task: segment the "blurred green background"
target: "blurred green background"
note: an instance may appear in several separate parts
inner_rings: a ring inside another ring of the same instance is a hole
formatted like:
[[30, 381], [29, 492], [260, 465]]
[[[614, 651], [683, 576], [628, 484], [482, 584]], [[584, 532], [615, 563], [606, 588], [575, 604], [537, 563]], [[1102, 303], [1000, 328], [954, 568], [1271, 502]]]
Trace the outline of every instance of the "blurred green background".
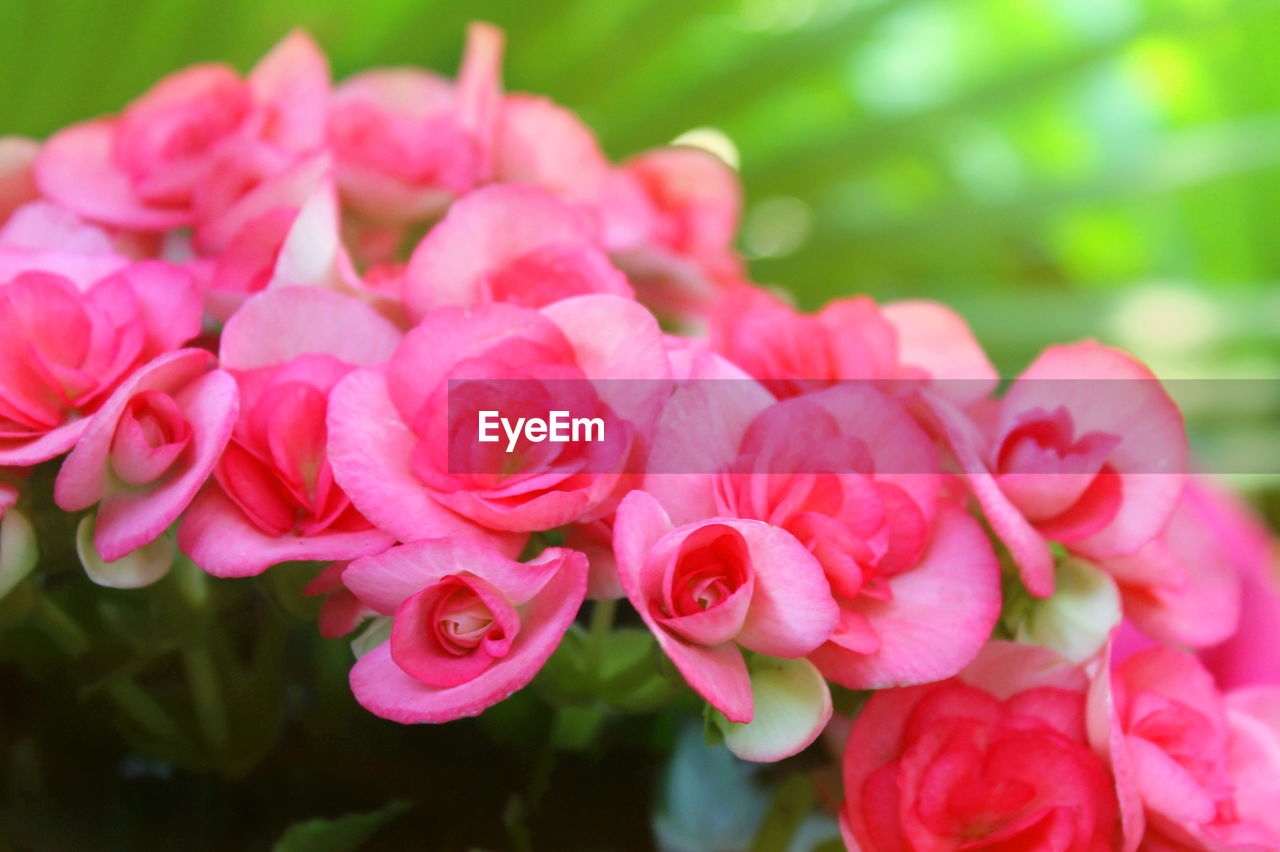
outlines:
[[0, 131], [43, 135], [72, 120], [117, 109], [164, 73], [194, 60], [225, 60], [245, 69], [291, 26], [307, 26], [327, 49], [339, 77], [372, 64], [418, 64], [452, 73], [468, 19], [498, 22], [511, 36], [506, 78], [510, 88], [546, 93], [582, 113], [614, 156], [623, 156], [702, 127], [722, 132], [737, 152], [749, 202], [742, 241], [758, 280], [785, 285], [808, 307], [844, 292], [945, 297], [969, 316], [1002, 368], [1014, 370], [1046, 342], [1093, 334], [1135, 347], [1171, 375], [1274, 375], [1277, 359], [1280, 167], [1280, 7], [1278, 0], [638, 0], [348, 0], [101, 3], [96, 0], [0, 0]]
[[[509, 32], [506, 82], [511, 89], [544, 93], [580, 112], [615, 158], [681, 137], [702, 139], [738, 162], [748, 201], [741, 241], [756, 280], [785, 287], [807, 308], [847, 293], [943, 298], [967, 316], [1003, 374], [1012, 376], [1047, 343], [1096, 337], [1134, 350], [1164, 378], [1280, 377], [1280, 11], [1280, 0], [488, 0], [233, 0], [101, 2], [94, 0], [0, 0], [0, 131], [42, 136], [73, 120], [118, 109], [165, 73], [194, 61], [221, 60], [246, 69], [292, 26], [308, 27], [329, 53], [338, 78], [371, 65], [416, 64], [453, 74], [468, 20], [489, 19]], [[1267, 470], [1280, 472], [1280, 389], [1243, 411], [1202, 393], [1183, 400], [1198, 448], [1209, 469], [1244, 471], [1268, 454]], [[1252, 477], [1239, 483], [1255, 493], [1275, 480]]]
[[[1003, 373], [1012, 375], [1048, 343], [1095, 337], [1130, 348], [1167, 378], [1280, 379], [1280, 0], [316, 0], [304, 4], [269, 0], [132, 0], [0, 0], [0, 132], [43, 136], [71, 121], [117, 110], [165, 73], [195, 61], [222, 60], [246, 69], [292, 26], [306, 26], [327, 50], [339, 78], [371, 65], [414, 64], [453, 74], [468, 19], [492, 20], [508, 31], [507, 87], [546, 94], [580, 112], [615, 158], [680, 138], [710, 145], [739, 165], [748, 200], [741, 241], [755, 280], [785, 287], [807, 308], [846, 293], [942, 298], [966, 315]], [[414, 753], [461, 764], [494, 735], [470, 724], [394, 732], [352, 707], [340, 676], [347, 649], [337, 642], [316, 650], [309, 619], [299, 619], [282, 645], [293, 654], [327, 654], [337, 675], [317, 680], [342, 707], [320, 731], [289, 733], [268, 763], [235, 791], [199, 777], [171, 802], [172, 840], [193, 848], [220, 848], [212, 827], [249, 817], [241, 839], [269, 837], [287, 817], [377, 805], [432, 776], [429, 761], [413, 776], [397, 760]], [[1280, 446], [1280, 381], [1250, 385], [1248, 405], [1222, 407], [1213, 394], [1192, 395], [1185, 407], [1204, 466], [1240, 470]], [[675, 735], [645, 728], [616, 766], [574, 763], [550, 788], [554, 796], [592, 787], [615, 807], [591, 810], [602, 838], [645, 829], [640, 797], [651, 796], [652, 738]], [[125, 763], [142, 786], [100, 803], [103, 824], [121, 827], [119, 812], [173, 793], [163, 765]], [[444, 813], [460, 813], [496, 767], [467, 765], [457, 778], [430, 789]], [[78, 699], [50, 686], [74, 735], [66, 744], [107, 764], [117, 748], [79, 725]], [[1236, 482], [1280, 521], [1277, 477], [1239, 476]], [[31, 712], [0, 699], [0, 730], [19, 731]], [[366, 765], [369, 797], [353, 801], [346, 765]], [[495, 790], [484, 825], [517, 819]], [[308, 692], [284, 697], [305, 720], [316, 697]], [[306, 802], [263, 804], [309, 783]], [[25, 740], [14, 740], [8, 779], [18, 778]], [[250, 594], [241, 585], [225, 605], [234, 614]], [[402, 831], [438, 831], [429, 814]], [[181, 815], [194, 807], [203, 815], [194, 834]], [[86, 802], [101, 778], [84, 775]]]

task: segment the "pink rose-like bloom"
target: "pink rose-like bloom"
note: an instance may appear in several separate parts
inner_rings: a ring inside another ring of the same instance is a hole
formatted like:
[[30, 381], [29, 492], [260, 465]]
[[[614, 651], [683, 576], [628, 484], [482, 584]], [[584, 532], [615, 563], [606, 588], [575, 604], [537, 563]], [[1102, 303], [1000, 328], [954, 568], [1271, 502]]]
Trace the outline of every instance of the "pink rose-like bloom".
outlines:
[[612, 223], [614, 232], [635, 236], [619, 248], [618, 262], [628, 273], [646, 302], [675, 313], [704, 313], [722, 290], [743, 281], [742, 263], [732, 248], [742, 210], [742, 190], [736, 173], [716, 155], [694, 147], [669, 147], [643, 153], [625, 163], [604, 206], [606, 228]]
[[[675, 527], [656, 499], [644, 491], [631, 491], [619, 505], [614, 524], [614, 546], [619, 577], [628, 598], [690, 686], [731, 722], [750, 723], [755, 713], [751, 678], [742, 650], [793, 660], [807, 655], [829, 638], [840, 614], [818, 561], [788, 532], [760, 521], [719, 517]], [[817, 735], [827, 720], [823, 716], [808, 740]]]
[[[978, 523], [941, 495], [943, 481], [934, 444], [899, 401], [865, 383], [838, 386], [776, 403], [752, 381], [721, 369], [718, 380], [688, 387], [668, 406], [655, 438], [650, 460], [661, 472], [647, 476], [644, 483], [680, 524], [715, 516], [761, 520], [790, 532], [820, 561], [841, 610], [840, 621], [830, 638], [809, 657], [828, 679], [854, 690], [906, 685], [950, 677], [972, 660], [989, 637], [1001, 607], [998, 559]], [[679, 473], [688, 423], [715, 423], [694, 451], [702, 459], [723, 465], [716, 474]], [[696, 374], [708, 379], [717, 357], [707, 355]]]
[[902, 383], [901, 389], [935, 380], [934, 392], [963, 407], [985, 397], [997, 385], [998, 375], [962, 318], [937, 302], [907, 301], [880, 306], [868, 297], [851, 297], [830, 302], [815, 315], [800, 313], [769, 292], [744, 285], [723, 296], [710, 315], [709, 338], [712, 348], [764, 383], [776, 396], [783, 399], [826, 388], [843, 381], [883, 380]]
[[223, 64], [197, 65], [170, 75], [128, 106], [120, 116], [76, 124], [54, 135], [45, 145], [36, 164], [36, 180], [43, 194], [93, 220], [141, 230], [167, 230], [192, 224], [194, 195], [222, 158], [229, 155], [255, 159], [282, 168], [323, 143], [329, 84], [327, 63], [317, 47], [303, 32], [291, 33], [244, 78]]
[[381, 361], [393, 351], [399, 339], [398, 329], [368, 306], [353, 298], [319, 288], [283, 288], [256, 295], [225, 326], [221, 341], [221, 364], [235, 376], [240, 390], [240, 413], [230, 440], [215, 469], [214, 478], [185, 512], [178, 533], [178, 545], [203, 569], [217, 576], [251, 576], [283, 561], [350, 559], [385, 549], [393, 541], [360, 514], [334, 479], [328, 456], [326, 418], [332, 388], [356, 366]]
[[1102, 852], [1115, 848], [1118, 808], [1112, 779], [1086, 741], [1086, 676], [1047, 649], [993, 641], [973, 665], [954, 678], [932, 684], [875, 692], [854, 721], [844, 760], [845, 800], [840, 822], [849, 849], [906, 852], [967, 849]]
[[57, 504], [66, 511], [80, 511], [100, 502], [94, 529], [94, 544], [103, 561], [114, 561], [157, 538], [184, 510], [211, 473], [228, 440], [238, 412], [238, 395], [235, 380], [217, 366], [215, 357], [205, 350], [187, 349], [159, 356], [125, 381], [92, 418], [58, 473], [54, 493]]
[[350, 674], [351, 687], [358, 701], [376, 715], [402, 723], [443, 722], [476, 715], [527, 685], [556, 648], [583, 601], [587, 579], [586, 560], [579, 552], [551, 547], [529, 563], [518, 563], [483, 545], [467, 539], [432, 539], [400, 545], [380, 554], [356, 560], [343, 572], [342, 581], [369, 608], [393, 619], [389, 638], [360, 658]]
[[1114, 771], [1125, 826], [1126, 850], [1139, 848], [1162, 852], [1197, 849], [1261, 851], [1280, 848], [1280, 817], [1274, 806], [1280, 799], [1280, 687], [1253, 688], [1224, 699], [1209, 672], [1191, 655], [1165, 646], [1140, 651], [1095, 679], [1090, 700], [1089, 731]]
[[450, 202], [489, 177], [501, 96], [500, 66], [503, 43], [503, 33], [488, 24], [473, 24], [468, 31], [468, 44], [456, 84], [420, 69], [377, 69], [352, 76], [335, 90], [328, 117], [328, 134], [336, 159], [337, 178], [345, 200], [361, 215], [376, 221], [401, 223], [427, 219], [439, 214]]
[[26, 271], [7, 283], [0, 283], [0, 465], [29, 465], [56, 457], [72, 447], [88, 423], [87, 416], [95, 411], [127, 376], [156, 355], [180, 346], [199, 332], [199, 297], [187, 272], [164, 263], [150, 261], [133, 264], [100, 280], [82, 291], [63, 275]]
[[544, 190], [532, 186], [500, 184], [475, 191], [452, 205], [447, 216], [428, 233], [413, 253], [405, 272], [402, 298], [410, 316], [419, 320], [434, 309], [447, 306], [470, 307], [486, 302], [502, 302], [538, 308], [567, 297], [596, 293], [632, 297], [631, 286], [595, 243], [590, 219]]
[[1150, 371], [1126, 353], [1091, 342], [1048, 348], [1015, 382], [1000, 403], [991, 429], [981, 430], [952, 407], [936, 400], [932, 408], [942, 421], [953, 450], [990, 525], [1011, 552], [1029, 592], [1043, 598], [1053, 592], [1053, 561], [1048, 542], [1058, 542], [1077, 554], [1095, 559], [1131, 554], [1159, 535], [1183, 493], [1188, 444], [1180, 411]]
[[[332, 463], [339, 482], [365, 516], [403, 541], [426, 534], [476, 536], [487, 530], [507, 532], [498, 542], [501, 549], [518, 553], [524, 532], [554, 528], [599, 512], [617, 487], [633, 431], [627, 425], [645, 417], [653, 400], [636, 398], [631, 384], [606, 381], [614, 379], [667, 379], [671, 372], [655, 318], [634, 301], [605, 294], [564, 299], [537, 310], [502, 304], [483, 304], [468, 312], [454, 308], [435, 310], [407, 334], [387, 365], [355, 372], [335, 389], [330, 417]], [[520, 443], [515, 453], [505, 453], [505, 442], [478, 444], [476, 410], [494, 409], [509, 417], [531, 415], [546, 417], [550, 408], [572, 409], [574, 417], [600, 414], [607, 422], [604, 442]], [[465, 380], [451, 404], [450, 381]]]

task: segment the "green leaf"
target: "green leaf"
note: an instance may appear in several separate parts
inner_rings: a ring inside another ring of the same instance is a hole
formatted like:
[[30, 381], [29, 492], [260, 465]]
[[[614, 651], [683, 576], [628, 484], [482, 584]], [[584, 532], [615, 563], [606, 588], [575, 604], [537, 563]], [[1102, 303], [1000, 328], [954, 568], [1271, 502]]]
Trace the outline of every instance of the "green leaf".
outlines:
[[275, 852], [351, 852], [358, 849], [382, 827], [411, 808], [411, 803], [401, 800], [393, 800], [380, 809], [370, 812], [351, 814], [331, 819], [313, 819], [290, 826], [273, 848]]

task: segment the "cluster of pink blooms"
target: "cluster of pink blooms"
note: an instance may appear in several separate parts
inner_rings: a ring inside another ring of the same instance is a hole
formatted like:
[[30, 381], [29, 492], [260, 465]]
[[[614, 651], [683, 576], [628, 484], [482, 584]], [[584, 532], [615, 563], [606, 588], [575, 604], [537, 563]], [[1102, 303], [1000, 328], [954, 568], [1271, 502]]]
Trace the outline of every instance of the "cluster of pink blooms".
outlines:
[[[167, 77], [117, 115], [72, 125], [43, 142], [0, 140], [0, 591], [32, 564], [26, 469], [61, 458], [53, 495], [62, 511], [82, 513], [80, 556], [97, 583], [138, 587], [161, 576], [176, 549], [215, 577], [254, 576], [284, 562], [325, 563], [308, 591], [326, 596], [319, 629], [330, 638], [363, 630], [350, 686], [366, 709], [399, 723], [441, 722], [477, 714], [530, 683], [589, 599], [626, 598], [739, 756], [768, 762], [798, 753], [821, 735], [846, 742], [841, 826], [853, 850], [1280, 850], [1280, 615], [1269, 535], [1232, 499], [1187, 472], [1187, 442], [1180, 412], [1149, 371], [1128, 354], [1093, 342], [1050, 347], [1002, 394], [995, 370], [961, 318], [940, 304], [844, 298], [808, 315], [748, 281], [732, 247], [742, 201], [734, 172], [702, 149], [670, 146], [612, 164], [577, 116], [546, 99], [501, 90], [501, 33], [475, 25], [456, 80], [411, 68], [368, 71], [336, 84], [313, 41], [293, 33], [244, 77], [224, 65], [199, 65]], [[536, 444], [533, 465], [459, 473], [449, 460], [451, 380], [567, 379], [600, 389], [601, 406], [637, 425], [607, 471], [576, 447]], [[657, 410], [608, 381], [671, 382], [682, 398]], [[853, 721], [833, 715], [832, 686], [874, 692]], [[733, 393], [700, 394], [693, 380], [732, 380]], [[1132, 384], [1122, 398], [1097, 389], [1118, 378]]]

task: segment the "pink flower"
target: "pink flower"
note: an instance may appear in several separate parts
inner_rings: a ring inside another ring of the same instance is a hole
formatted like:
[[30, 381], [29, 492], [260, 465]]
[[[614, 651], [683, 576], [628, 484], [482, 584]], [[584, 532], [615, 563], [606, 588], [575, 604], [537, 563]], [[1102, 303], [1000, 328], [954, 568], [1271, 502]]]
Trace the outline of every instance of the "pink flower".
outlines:
[[741, 185], [735, 172], [715, 155], [694, 147], [671, 147], [646, 152], [628, 161], [614, 181], [604, 206], [606, 224], [613, 221], [613, 230], [633, 237], [619, 248], [618, 263], [626, 269], [645, 301], [671, 313], [704, 313], [721, 291], [744, 280], [741, 262], [733, 248], [742, 209]]
[[405, 273], [403, 300], [410, 316], [419, 320], [434, 309], [447, 306], [470, 307], [486, 302], [503, 302], [538, 308], [567, 297], [596, 293], [632, 297], [631, 286], [597, 246], [592, 220], [544, 190], [524, 185], [496, 185], [475, 191], [453, 205], [445, 219], [431, 229], [413, 253]]
[[19, 136], [0, 136], [0, 226], [20, 206], [38, 197], [33, 174], [33, 166], [40, 149], [39, 142]]
[[337, 178], [345, 200], [361, 215], [375, 221], [401, 223], [430, 219], [444, 210], [452, 199], [465, 193], [489, 177], [499, 109], [502, 32], [487, 24], [474, 24], [469, 28], [467, 49], [456, 85], [432, 73], [413, 69], [379, 69], [352, 76], [335, 90], [328, 119], [328, 134], [336, 159]]
[[0, 465], [29, 465], [58, 456], [72, 447], [87, 425], [87, 419], [125, 378], [154, 356], [179, 346], [199, 332], [199, 299], [188, 273], [161, 262], [142, 262], [128, 266], [81, 291], [63, 275], [27, 271], [8, 283], [0, 283]]
[[[612, 295], [589, 295], [562, 300], [537, 310], [502, 304], [483, 304], [468, 312], [455, 308], [432, 311], [407, 335], [386, 366], [357, 371], [337, 386], [330, 414], [331, 450], [336, 477], [361, 511], [382, 528], [404, 540], [425, 535], [483, 535], [482, 529], [515, 533], [549, 529], [604, 512], [605, 501], [613, 495], [634, 431], [626, 426], [645, 416], [650, 399], [634, 401], [630, 383], [610, 379], [667, 379], [669, 366], [656, 320], [636, 302]], [[505, 454], [505, 444], [477, 444], [477, 410], [494, 408], [511, 417], [532, 412], [545, 418], [550, 407], [571, 407], [576, 417], [595, 412], [610, 422], [602, 443], [520, 443], [517, 453]], [[518, 552], [522, 535], [507, 535], [500, 545]], [[451, 392], [450, 381], [468, 380]]]
[[109, 232], [102, 228], [87, 223], [73, 212], [47, 201], [40, 200], [26, 204], [14, 211], [0, 230], [0, 281], [6, 281], [25, 271], [56, 273], [69, 279], [78, 289], [86, 290], [94, 283], [129, 265], [130, 259]]
[[954, 678], [934, 684], [885, 690], [873, 694], [854, 722], [844, 760], [845, 800], [841, 820], [847, 846], [864, 850], [1062, 850], [1066, 852], [1102, 852], [1115, 848], [1117, 805], [1112, 782], [1102, 762], [1090, 751], [1085, 735], [1085, 675], [1046, 649], [994, 641], [970, 668]]
[[961, 317], [938, 303], [919, 301], [892, 303], [882, 307], [866, 296], [834, 300], [814, 315], [800, 313], [767, 291], [747, 286], [734, 289], [719, 301], [711, 313], [709, 338], [712, 348], [764, 383], [780, 399], [822, 389], [843, 381], [897, 380], [916, 383], [935, 379], [934, 392], [964, 407], [988, 395], [998, 382], [995, 371]]
[[602, 245], [611, 251], [634, 247], [650, 237], [655, 224], [653, 206], [638, 178], [624, 170], [613, 167], [599, 145], [594, 133], [576, 114], [546, 98], [515, 93], [504, 98], [496, 140], [494, 180], [536, 186], [554, 195], [587, 220]]
[[[1158, 647], [1138, 652], [1096, 679], [1090, 701], [1090, 733], [1113, 767], [1125, 825], [1126, 851], [1138, 848], [1157, 850], [1210, 849], [1245, 849], [1259, 852], [1280, 847], [1280, 817], [1274, 810], [1280, 788], [1280, 689], [1263, 689], [1239, 700], [1242, 714], [1232, 713], [1209, 673], [1193, 656], [1170, 648]], [[1262, 710], [1255, 719], [1250, 710]]]
[[[788, 531], [820, 561], [842, 614], [832, 636], [809, 657], [827, 678], [849, 688], [864, 689], [913, 684], [951, 676], [970, 662], [989, 637], [1001, 606], [999, 563], [982, 529], [958, 505], [943, 497], [936, 447], [901, 402], [864, 383], [842, 385], [777, 403], [760, 387], [714, 356], [695, 356], [694, 381], [680, 389], [667, 408], [655, 434], [645, 486], [681, 524], [716, 516], [760, 520]], [[697, 424], [699, 440], [692, 447], [687, 424]]]
[[371, 609], [392, 619], [389, 638], [360, 658], [351, 672], [350, 683], [357, 700], [376, 715], [402, 723], [443, 722], [476, 715], [527, 685], [558, 645], [584, 599], [587, 570], [585, 558], [573, 551], [551, 547], [530, 563], [517, 563], [484, 546], [466, 539], [431, 539], [397, 546], [381, 554], [356, 560], [343, 572], [343, 582]]
[[1240, 576], [1240, 611], [1235, 633], [1226, 641], [1201, 651], [1200, 657], [1221, 687], [1228, 690], [1257, 685], [1280, 685], [1280, 579], [1276, 576], [1277, 551], [1272, 533], [1258, 516], [1242, 501], [1202, 480], [1193, 480], [1188, 490], [1194, 487], [1198, 493], [1198, 529], [1207, 533], [1201, 540], [1211, 544], [1211, 566], [1220, 570], [1232, 570]]
[[[1117, 581], [1126, 616], [1145, 633], [1160, 642], [1196, 647], [1214, 646], [1235, 634], [1240, 621], [1242, 580], [1249, 574], [1251, 580], [1266, 582], [1265, 571], [1247, 571], [1249, 555], [1240, 553], [1241, 544], [1230, 538], [1232, 519], [1219, 517], [1232, 509], [1224, 498], [1198, 479], [1188, 479], [1179, 502], [1163, 531], [1134, 554], [1099, 560], [1097, 564]], [[1246, 564], [1239, 564], [1242, 554]]]
[[1049, 348], [1021, 375], [1001, 401], [992, 427], [982, 431], [951, 405], [934, 400], [932, 407], [942, 422], [960, 464], [992, 529], [1010, 550], [1029, 592], [1045, 598], [1053, 591], [1053, 562], [1047, 542], [1061, 543], [1077, 554], [1096, 559], [1133, 553], [1160, 534], [1180, 498], [1185, 477], [1187, 442], [1181, 414], [1151, 372], [1127, 354], [1092, 342]]
[[[837, 623], [838, 609], [818, 561], [787, 532], [762, 521], [714, 518], [675, 527], [656, 499], [644, 491], [632, 491], [619, 506], [614, 524], [614, 544], [618, 573], [628, 598], [690, 686], [733, 723], [751, 723], [755, 714], [751, 676], [742, 649], [785, 660], [804, 657], [827, 640]], [[823, 715], [813, 730], [794, 731], [804, 747], [819, 733], [827, 718]]]
[[327, 157], [312, 157], [283, 173], [272, 176], [233, 199], [224, 211], [211, 210], [197, 231], [197, 245], [205, 253], [194, 262], [201, 271], [207, 310], [216, 317], [229, 318], [249, 296], [266, 289], [291, 286], [323, 287], [365, 298], [374, 295], [361, 281], [343, 241], [336, 193]]
[[392, 544], [392, 539], [366, 521], [334, 479], [328, 456], [326, 418], [332, 388], [356, 366], [383, 360], [393, 351], [400, 335], [393, 325], [359, 300], [319, 288], [283, 288], [256, 295], [227, 323], [221, 338], [222, 365], [236, 377], [240, 392], [240, 413], [227, 447], [214, 470], [214, 478], [185, 512], [178, 533], [178, 545], [201, 567], [216, 576], [242, 576], [260, 573], [275, 563], [297, 560], [342, 560], [377, 552]]
[[72, 126], [54, 135], [46, 144], [36, 164], [36, 182], [46, 196], [92, 220], [143, 230], [167, 230], [192, 224], [194, 197], [224, 156], [251, 157], [280, 169], [323, 144], [329, 84], [327, 62], [309, 36], [297, 31], [288, 36], [244, 78], [223, 64], [197, 65], [171, 75], [129, 105], [119, 117], [94, 120]]
[[187, 349], [159, 356], [128, 378], [94, 415], [61, 468], [55, 484], [55, 500], [63, 510], [75, 513], [100, 502], [94, 529], [94, 546], [103, 560], [112, 562], [156, 539], [182, 513], [209, 476], [227, 443], [238, 412], [238, 395], [234, 378], [217, 368], [215, 356], [203, 350]]

